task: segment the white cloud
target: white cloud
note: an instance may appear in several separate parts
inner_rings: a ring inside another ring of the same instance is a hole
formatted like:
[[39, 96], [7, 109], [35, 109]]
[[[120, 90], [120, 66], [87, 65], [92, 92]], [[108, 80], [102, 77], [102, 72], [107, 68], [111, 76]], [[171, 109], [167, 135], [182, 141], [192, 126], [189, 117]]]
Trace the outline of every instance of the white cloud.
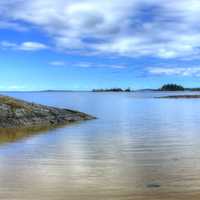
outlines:
[[18, 91], [27, 89], [29, 87], [22, 85], [12, 85], [4, 86], [6, 85], [1, 85], [0, 88], [0, 90], [5, 91]]
[[92, 63], [78, 63], [77, 66], [82, 67], [89, 67], [104, 68], [110, 68], [119, 69], [123, 69], [127, 67], [126, 65], [122, 65], [112, 64], [106, 64]]
[[128, 66], [122, 65], [112, 65], [109, 67], [113, 68], [118, 69], [124, 69]]
[[150, 68], [148, 69], [149, 73], [156, 75], [166, 75], [170, 76], [168, 75], [184, 76], [198, 76], [199, 78], [200, 74], [200, 67], [177, 67], [173, 68], [169, 67], [153, 67], [155, 68]]
[[0, 29], [9, 29], [19, 31], [26, 31], [29, 30], [25, 27], [18, 24], [19, 23], [4, 21], [0, 21]]
[[32, 42], [28, 41], [30, 42], [25, 42], [19, 45], [18, 48], [19, 50], [28, 51], [34, 51], [47, 49], [48, 47], [44, 44], [36, 42]]
[[8, 89], [18, 90], [19, 89], [25, 89], [27, 87], [20, 85], [10, 85], [12, 86], [8, 86]]
[[12, 49], [17, 48], [17, 44], [11, 42], [5, 41], [1, 41], [0, 44], [1, 47], [7, 49], [7, 48], [11, 48]]
[[49, 63], [50, 65], [55, 66], [65, 66], [66, 63], [62, 61], [53, 61]]
[[53, 66], [69, 66], [73, 67], [88, 68], [94, 67], [97, 68], [107, 68], [120, 69], [124, 69], [128, 66], [124, 64], [119, 65], [115, 64], [106, 64], [108, 63], [103, 64], [90, 62], [73, 62], [57, 61], [51, 61], [49, 64]]
[[23, 51], [37, 51], [46, 49], [50, 48], [46, 45], [41, 43], [35, 42], [30, 41], [21, 43], [22, 44], [17, 44], [12, 42], [6, 41], [1, 41], [0, 43], [0, 47], [4, 49], [22, 50]]
[[83, 62], [79, 63], [74, 63], [74, 65], [80, 67], [85, 68], [89, 68], [95, 66], [96, 66], [96, 64], [87, 62]]
[[[89, 0], [36, 0], [32, 1], [22, 0], [15, 0], [9, 1], [5, 0], [1, 0], [0, 5], [0, 15], [2, 23], [11, 23], [15, 22], [15, 26], [20, 26], [20, 22], [24, 22], [37, 27], [50, 36], [54, 42], [56, 47], [64, 51], [91, 52], [115, 54], [135, 57], [142, 56], [153, 56], [163, 58], [190, 58], [198, 56], [200, 52], [200, 27], [199, 23], [200, 13], [200, 0], [183, 0], [179, 1], [169, 0], [128, 0], [125, 4], [124, 0], [103, 0], [99, 1]], [[24, 44], [21, 48], [25, 50], [34, 49], [44, 49], [45, 46], [29, 44]]]

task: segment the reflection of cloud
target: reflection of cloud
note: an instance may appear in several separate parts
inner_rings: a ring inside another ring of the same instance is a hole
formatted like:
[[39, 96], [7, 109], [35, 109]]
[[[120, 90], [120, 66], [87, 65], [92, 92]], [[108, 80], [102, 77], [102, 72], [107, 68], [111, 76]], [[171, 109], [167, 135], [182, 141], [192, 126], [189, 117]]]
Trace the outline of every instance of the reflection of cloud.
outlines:
[[[195, 103], [189, 103], [189, 113], [182, 109], [185, 104], [179, 103], [178, 104], [162, 102], [166, 105], [161, 107], [157, 102], [137, 100], [132, 104], [133, 98], [119, 100], [111, 102], [106, 99], [102, 105], [98, 104], [96, 109], [103, 109], [112, 104], [107, 110], [106, 115], [108, 111], [114, 116], [107, 119], [102, 119], [86, 124], [72, 125], [65, 128], [55, 129], [49, 134], [36, 136], [27, 140], [1, 148], [0, 165], [0, 183], [1, 187], [0, 194], [0, 199], [12, 199], [13, 196], [18, 199], [22, 198], [27, 199], [31, 198], [36, 199], [43, 197], [50, 200], [59, 199], [80, 199], [84, 196], [85, 199], [93, 199], [98, 196], [101, 199], [109, 199], [113, 197], [126, 198], [127, 196], [153, 200], [161, 197], [165, 198], [169, 194], [182, 200], [186, 194], [193, 195], [194, 191], [199, 189], [199, 176], [195, 175], [199, 173], [199, 165], [194, 165], [199, 159], [199, 137], [197, 123], [198, 119], [193, 123], [182, 123], [191, 117], [197, 119], [198, 117], [198, 109], [191, 109]], [[161, 188], [150, 190], [146, 185], [159, 183]], [[176, 116], [171, 110], [175, 110]], [[113, 115], [113, 108], [116, 112]], [[144, 104], [147, 105], [144, 109]]]

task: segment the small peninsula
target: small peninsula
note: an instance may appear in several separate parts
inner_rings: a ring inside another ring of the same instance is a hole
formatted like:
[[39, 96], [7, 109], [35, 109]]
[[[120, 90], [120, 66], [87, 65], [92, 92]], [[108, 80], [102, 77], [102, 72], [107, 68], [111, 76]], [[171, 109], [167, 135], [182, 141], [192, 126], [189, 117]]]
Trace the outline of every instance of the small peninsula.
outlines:
[[64, 125], [69, 123], [74, 122], [85, 120], [95, 119], [95, 117], [89, 115], [84, 113], [67, 109], [56, 108], [54, 107], [42, 105], [34, 103], [27, 102], [22, 100], [20, 100], [6, 96], [1, 96], [0, 94], [0, 129], [5, 128], [26, 128], [41, 127], [46, 126], [52, 127], [60, 125]]
[[155, 98], [166, 99], [200, 99], [200, 95], [170, 95], [172, 96], [167, 96], [157, 97]]

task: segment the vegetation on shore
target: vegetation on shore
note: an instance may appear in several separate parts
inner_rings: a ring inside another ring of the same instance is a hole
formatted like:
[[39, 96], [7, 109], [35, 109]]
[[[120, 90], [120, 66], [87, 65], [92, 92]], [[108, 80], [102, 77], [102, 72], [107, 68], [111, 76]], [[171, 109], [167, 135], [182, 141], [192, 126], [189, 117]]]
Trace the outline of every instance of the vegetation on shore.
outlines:
[[[175, 84], [166, 84], [162, 86], [159, 90], [160, 91], [200, 91], [200, 89], [198, 88], [184, 88], [183, 86]], [[200, 98], [200, 95], [198, 94], [184, 94], [180, 95], [175, 95], [165, 96], [157, 97], [155, 98], [171, 99], [195, 99]]]
[[[200, 88], [185, 88], [181, 85], [170, 83], [169, 84], [165, 84], [159, 88], [157, 89], [147, 89], [135, 90], [138, 91], [200, 91]], [[108, 88], [104, 89], [93, 89], [92, 92], [130, 92], [134, 91], [129, 88], [125, 89], [119, 88]]]
[[147, 89], [141, 89], [137, 91], [156, 91], [154, 92], [159, 91], [167, 91], [165, 92], [170, 91], [200, 91], [200, 88], [196, 87], [198, 88], [189, 88], [181, 86], [181, 85], [171, 83], [169, 84], [165, 84], [159, 88], [157, 89], [149, 89], [151, 88]]
[[92, 92], [131, 92], [131, 89], [129, 88], [125, 89], [119, 88], [112, 88], [108, 89], [93, 89]]
[[167, 84], [163, 85], [160, 89], [162, 91], [184, 91], [185, 89], [183, 86], [175, 84]]

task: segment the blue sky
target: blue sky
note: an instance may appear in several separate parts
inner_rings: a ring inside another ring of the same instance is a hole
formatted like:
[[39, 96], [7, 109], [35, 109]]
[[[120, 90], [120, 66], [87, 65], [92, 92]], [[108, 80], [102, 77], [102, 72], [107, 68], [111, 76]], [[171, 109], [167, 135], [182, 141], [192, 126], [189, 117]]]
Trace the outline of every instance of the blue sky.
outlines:
[[200, 61], [199, 57], [200, 51], [200, 27], [199, 23], [200, 15], [200, 0], [184, 0], [180, 1], [168, 0], [127, 0], [125, 4], [123, 0], [104, 0], [100, 1], [94, 0], [36, 0], [32, 1], [20, 0], [1, 0], [0, 5], [0, 67], [1, 73], [0, 86], [0, 90], [35, 90], [58, 89], [87, 90], [94, 88], [102, 88], [119, 87], [136, 89], [145, 88], [157, 88], [166, 83], [171, 82], [180, 84], [190, 87], [200, 87], [199, 79], [200, 75]]

